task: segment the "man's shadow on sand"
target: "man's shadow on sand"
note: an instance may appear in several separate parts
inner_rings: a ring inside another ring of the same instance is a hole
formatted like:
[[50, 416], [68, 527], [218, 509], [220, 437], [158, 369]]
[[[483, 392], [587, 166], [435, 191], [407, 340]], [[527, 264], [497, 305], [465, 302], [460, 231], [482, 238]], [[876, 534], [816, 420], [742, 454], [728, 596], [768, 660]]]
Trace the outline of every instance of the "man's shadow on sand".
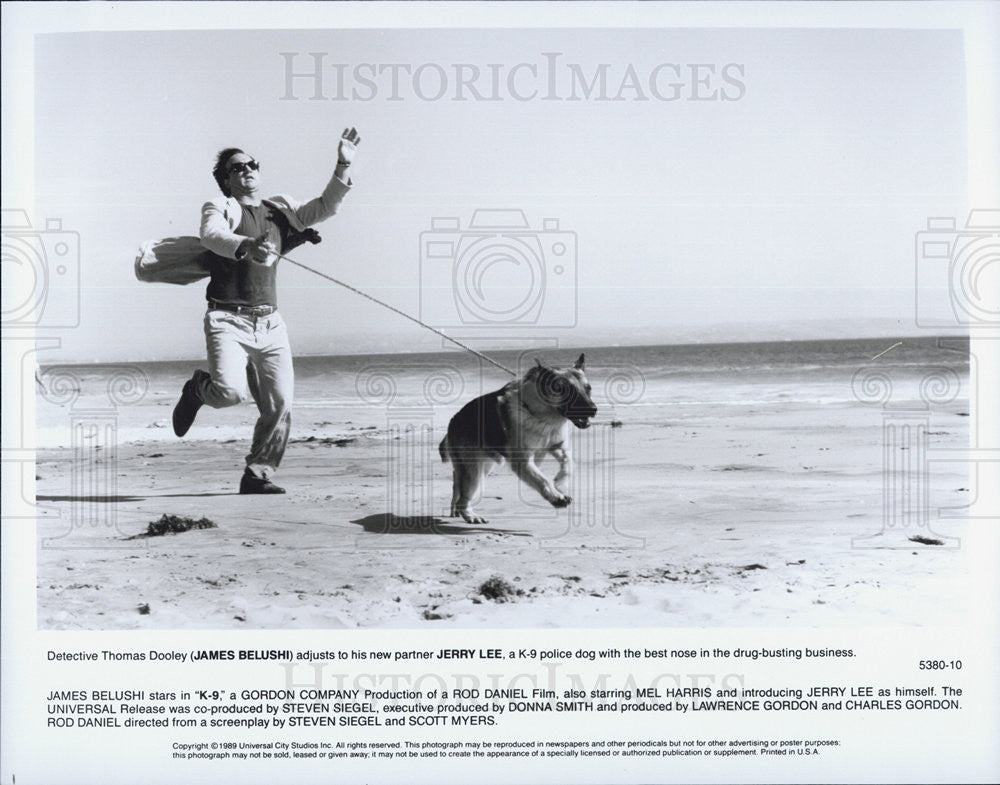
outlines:
[[235, 492], [203, 493], [185, 493], [151, 494], [145, 496], [123, 495], [36, 495], [36, 502], [77, 502], [100, 503], [115, 503], [138, 502], [161, 498], [189, 498], [227, 496], [240, 495]]
[[530, 532], [499, 528], [487, 525], [471, 525], [450, 523], [434, 516], [399, 516], [393, 513], [381, 513], [366, 516], [349, 522], [360, 525], [366, 533], [375, 534], [410, 535], [416, 534], [433, 535], [450, 535], [505, 534], [516, 536], [531, 537]]

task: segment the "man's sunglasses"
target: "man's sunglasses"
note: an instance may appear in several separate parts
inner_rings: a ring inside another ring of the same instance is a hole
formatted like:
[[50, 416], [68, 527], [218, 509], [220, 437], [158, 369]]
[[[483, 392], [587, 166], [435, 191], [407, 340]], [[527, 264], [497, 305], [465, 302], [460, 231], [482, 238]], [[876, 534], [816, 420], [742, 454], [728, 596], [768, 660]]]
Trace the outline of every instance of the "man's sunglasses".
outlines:
[[227, 169], [228, 173], [238, 172], [242, 174], [248, 171], [259, 171], [260, 165], [258, 161], [252, 159], [244, 162], [238, 162], [230, 165]]

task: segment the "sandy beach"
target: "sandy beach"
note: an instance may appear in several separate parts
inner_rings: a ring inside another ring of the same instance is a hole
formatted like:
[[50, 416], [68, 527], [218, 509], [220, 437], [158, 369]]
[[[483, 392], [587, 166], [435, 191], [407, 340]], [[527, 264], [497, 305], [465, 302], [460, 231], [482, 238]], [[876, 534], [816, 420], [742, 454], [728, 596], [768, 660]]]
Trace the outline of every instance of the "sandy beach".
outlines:
[[[954, 623], [968, 607], [966, 548], [953, 546], [968, 533], [962, 519], [931, 523], [943, 546], [910, 542], [917, 529], [883, 528], [883, 411], [854, 401], [816, 403], [755, 394], [765, 402], [605, 405], [591, 429], [575, 432], [576, 467], [570, 508], [555, 511], [500, 466], [489, 476], [480, 510], [491, 522], [477, 527], [447, 516], [452, 471], [436, 454], [451, 411], [415, 412], [355, 403], [332, 410], [306, 405], [296, 410], [292, 438], [279, 477], [285, 496], [239, 496], [236, 491], [255, 411], [250, 404], [223, 412], [204, 410], [188, 438], [176, 439], [166, 425], [176, 392], [154, 384], [128, 421], [146, 428], [120, 426], [115, 443], [83, 455], [71, 439], [38, 451], [36, 496], [49, 515], [38, 522], [38, 624], [44, 629], [508, 627], [929, 625]], [[960, 397], [932, 409], [924, 425], [933, 448], [957, 448], [968, 443], [968, 403]], [[962, 464], [934, 468], [927, 490], [931, 508], [967, 505], [969, 482]], [[164, 514], [210, 520], [217, 526], [155, 537], [139, 537]], [[39, 418], [66, 418], [68, 409], [41, 402]], [[502, 597], [482, 587], [496, 577]]]

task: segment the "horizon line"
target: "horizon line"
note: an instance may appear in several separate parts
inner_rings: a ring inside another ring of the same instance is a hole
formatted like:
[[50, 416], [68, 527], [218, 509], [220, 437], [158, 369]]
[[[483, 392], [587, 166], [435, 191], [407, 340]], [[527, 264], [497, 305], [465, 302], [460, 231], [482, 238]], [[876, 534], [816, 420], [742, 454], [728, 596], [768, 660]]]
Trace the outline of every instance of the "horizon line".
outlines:
[[[936, 340], [972, 340], [969, 333], [929, 333], [817, 337], [793, 337], [777, 339], [773, 338], [760, 340], [682, 340], [674, 343], [652, 342], [624, 343], [578, 344], [553, 347], [538, 347], [538, 351], [572, 351], [594, 349], [628, 349], [661, 347], [766, 345], [771, 344], [778, 345], [829, 342], [847, 342], [885, 340], [896, 340], [903, 344], [907, 339]], [[294, 359], [331, 358], [369, 356], [378, 357], [406, 355], [411, 356], [434, 355], [453, 353], [469, 353], [460, 347], [454, 346], [431, 350], [364, 351], [332, 353], [321, 352], [293, 354]], [[150, 359], [112, 360], [73, 360], [39, 363], [38, 368], [81, 365], [94, 366], [133, 363], [164, 363], [205, 362], [204, 356], [199, 356]], [[482, 350], [498, 353], [519, 353], [525, 349], [493, 347]]]

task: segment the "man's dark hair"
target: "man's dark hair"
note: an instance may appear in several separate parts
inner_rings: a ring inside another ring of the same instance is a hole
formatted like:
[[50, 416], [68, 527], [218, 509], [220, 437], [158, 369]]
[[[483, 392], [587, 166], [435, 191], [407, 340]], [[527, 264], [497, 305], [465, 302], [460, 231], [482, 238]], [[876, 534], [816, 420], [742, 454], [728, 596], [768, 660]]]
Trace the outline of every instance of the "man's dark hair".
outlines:
[[216, 163], [213, 169], [213, 176], [225, 196], [230, 197], [232, 194], [226, 182], [229, 174], [226, 165], [230, 158], [235, 155], [241, 153], [245, 154], [243, 149], [235, 148], [225, 148], [218, 153]]

